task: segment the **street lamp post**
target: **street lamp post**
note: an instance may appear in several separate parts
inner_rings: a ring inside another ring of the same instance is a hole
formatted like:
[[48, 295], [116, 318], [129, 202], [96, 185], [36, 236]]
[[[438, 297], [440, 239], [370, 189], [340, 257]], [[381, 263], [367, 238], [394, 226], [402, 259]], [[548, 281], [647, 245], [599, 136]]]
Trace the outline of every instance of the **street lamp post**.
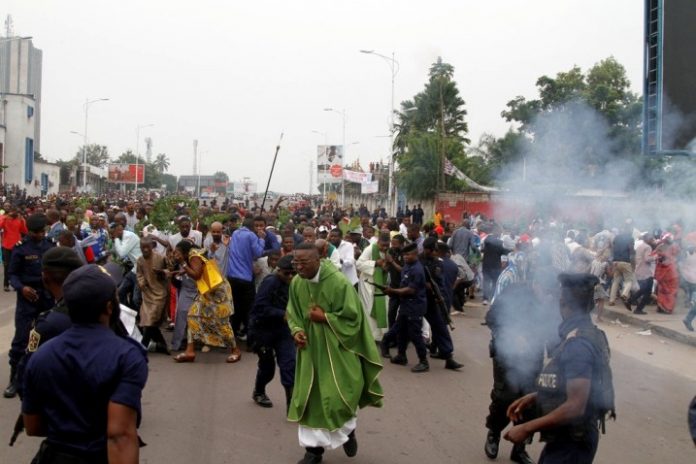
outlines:
[[385, 60], [389, 66], [391, 71], [391, 91], [390, 136], [390, 154], [388, 168], [388, 205], [390, 217], [395, 215], [394, 187], [394, 155], [393, 151], [394, 141], [394, 135], [395, 93], [395, 77], [399, 70], [399, 64], [397, 60], [395, 60], [395, 53], [392, 52], [391, 57], [378, 53], [373, 50], [360, 50], [361, 53], [375, 55]]
[[346, 112], [345, 108], [340, 111], [333, 108], [324, 108], [324, 112], [333, 112], [339, 114], [342, 118], [342, 144], [343, 148], [342, 167], [341, 190], [341, 206], [345, 208], [345, 181], [343, 171], [345, 168], [347, 157], [346, 132]]
[[89, 106], [94, 103], [101, 101], [109, 101], [109, 98], [102, 98], [90, 100], [89, 98], [86, 98], [84, 105], [84, 112], [85, 116], [83, 138], [83, 176], [82, 183], [83, 191], [86, 191], [87, 167], [87, 150], [88, 136], [87, 138], [88, 130], [88, 114]]
[[154, 124], [150, 124], [142, 125], [138, 124], [136, 128], [136, 160], [135, 165], [134, 188], [134, 194], [137, 194], [138, 188], [138, 179], [139, 157], [139, 150], [140, 130], [146, 128], [154, 126]]

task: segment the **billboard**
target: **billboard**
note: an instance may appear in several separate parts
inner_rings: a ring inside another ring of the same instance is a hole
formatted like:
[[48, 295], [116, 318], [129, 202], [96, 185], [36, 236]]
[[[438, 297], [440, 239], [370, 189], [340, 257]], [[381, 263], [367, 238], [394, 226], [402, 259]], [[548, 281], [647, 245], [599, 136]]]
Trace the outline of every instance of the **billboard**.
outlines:
[[344, 151], [342, 145], [317, 145], [317, 184], [333, 184], [341, 182], [343, 174]]
[[232, 193], [237, 194], [255, 194], [258, 190], [258, 186], [256, 182], [235, 181], [231, 184], [233, 188]]
[[144, 178], [145, 166], [142, 164], [108, 164], [108, 182], [117, 183], [136, 183], [136, 167], [137, 169], [137, 183], [140, 184], [144, 182]]

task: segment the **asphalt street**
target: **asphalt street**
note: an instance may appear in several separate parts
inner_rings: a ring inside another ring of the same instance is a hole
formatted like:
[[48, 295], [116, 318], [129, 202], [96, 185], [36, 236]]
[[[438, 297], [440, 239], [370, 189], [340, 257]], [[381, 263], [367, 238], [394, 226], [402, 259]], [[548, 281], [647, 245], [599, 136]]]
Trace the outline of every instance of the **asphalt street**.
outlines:
[[[259, 408], [251, 399], [256, 360], [253, 354], [245, 352], [240, 364], [224, 364], [224, 352], [199, 353], [195, 363], [178, 365], [165, 355], [153, 354], [150, 358], [150, 373], [143, 400], [144, 418], [139, 432], [148, 445], [140, 451], [143, 464], [290, 463], [297, 462], [303, 452], [297, 444], [297, 427], [285, 420], [283, 391], [276, 377], [267, 392], [277, 405], [270, 409]], [[384, 409], [363, 409], [358, 416], [359, 453], [355, 459], [347, 458], [340, 449], [326, 452], [324, 463], [489, 463], [482, 450], [487, 430], [484, 426], [492, 380], [492, 368], [488, 353], [489, 330], [481, 324], [485, 308], [475, 304], [468, 308], [466, 315], [454, 318], [457, 327], [453, 334], [457, 359], [466, 366], [459, 372], [444, 370], [443, 361], [432, 360], [430, 373], [413, 374], [406, 368], [387, 363], [381, 377], [386, 396]], [[619, 420], [607, 423], [607, 434], [601, 437], [596, 463], [696, 463], [696, 450], [687, 431], [686, 412], [690, 400], [696, 393], [695, 348], [656, 337], [637, 334], [638, 329], [605, 322], [604, 327], [610, 340]], [[0, 398], [0, 463], [29, 463], [41, 440], [22, 435], [13, 448], [6, 446], [19, 409], [19, 401]], [[0, 379], [4, 388], [9, 369], [5, 361], [13, 330], [14, 293], [1, 293], [0, 298]], [[497, 462], [507, 462], [511, 445], [503, 442]], [[538, 457], [542, 445], [536, 442], [528, 449], [534, 458]], [[411, 364], [416, 360], [415, 353], [409, 352]]]

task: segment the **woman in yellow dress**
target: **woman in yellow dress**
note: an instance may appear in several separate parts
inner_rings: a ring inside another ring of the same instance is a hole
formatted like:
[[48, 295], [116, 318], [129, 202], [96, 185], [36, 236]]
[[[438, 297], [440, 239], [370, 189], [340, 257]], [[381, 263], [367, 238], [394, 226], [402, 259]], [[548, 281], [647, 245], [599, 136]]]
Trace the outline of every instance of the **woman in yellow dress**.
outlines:
[[[196, 340], [208, 346], [229, 347], [231, 351], [230, 355], [226, 358], [226, 362], [231, 363], [239, 361], [242, 355], [236, 344], [235, 337], [230, 322], [230, 317], [233, 313], [232, 296], [231, 288], [227, 280], [223, 278], [221, 283], [203, 294], [198, 295], [188, 313], [187, 342], [186, 350], [173, 358], [177, 362], [194, 362], [196, 357], [194, 344]], [[176, 245], [173, 255], [174, 259], [180, 266], [181, 271], [190, 278], [197, 281], [202, 278], [205, 264], [207, 260], [201, 250], [194, 249], [193, 243], [187, 240], [182, 240]]]

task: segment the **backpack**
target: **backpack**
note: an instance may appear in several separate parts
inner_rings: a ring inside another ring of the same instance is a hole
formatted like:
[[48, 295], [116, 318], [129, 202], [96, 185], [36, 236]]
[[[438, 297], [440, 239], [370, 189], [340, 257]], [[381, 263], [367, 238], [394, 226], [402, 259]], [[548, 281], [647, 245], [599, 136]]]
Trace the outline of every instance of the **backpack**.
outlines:
[[605, 423], [608, 417], [616, 421], [615, 394], [613, 383], [613, 375], [610, 364], [610, 358], [611, 354], [606, 334], [602, 330], [595, 326], [589, 329], [579, 329], [574, 336], [582, 337], [589, 341], [597, 350], [600, 355], [599, 364], [598, 368], [593, 373], [593, 378], [590, 396], [591, 405], [595, 410], [595, 414], [601, 426], [602, 435], [606, 433]]

